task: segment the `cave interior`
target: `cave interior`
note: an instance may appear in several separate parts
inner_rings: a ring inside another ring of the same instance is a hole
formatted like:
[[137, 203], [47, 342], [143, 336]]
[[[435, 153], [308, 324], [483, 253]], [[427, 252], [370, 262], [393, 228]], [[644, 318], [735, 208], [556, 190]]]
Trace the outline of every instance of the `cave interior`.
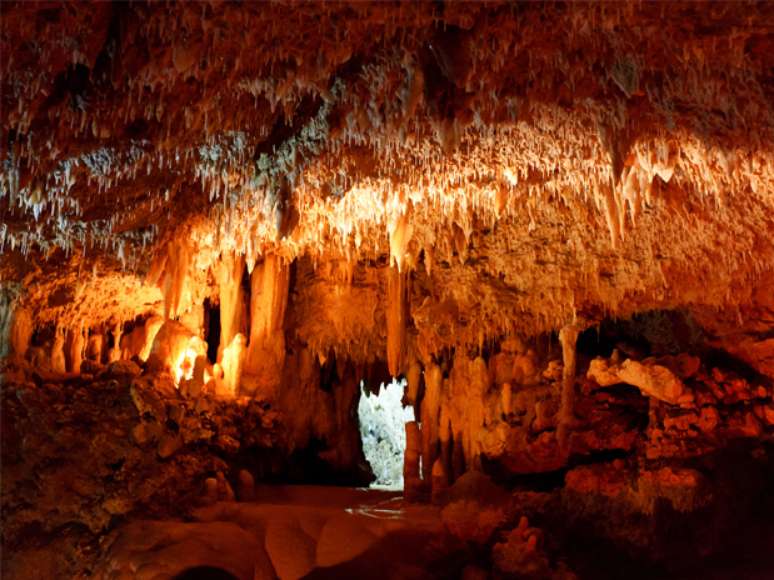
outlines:
[[463, 579], [768, 578], [774, 577], [774, 161], [774, 5], [770, 2], [235, 2], [3, 2], [0, 6], [0, 381], [2, 420], [2, 576], [11, 580], [66, 578], [126, 579], [457, 578]]

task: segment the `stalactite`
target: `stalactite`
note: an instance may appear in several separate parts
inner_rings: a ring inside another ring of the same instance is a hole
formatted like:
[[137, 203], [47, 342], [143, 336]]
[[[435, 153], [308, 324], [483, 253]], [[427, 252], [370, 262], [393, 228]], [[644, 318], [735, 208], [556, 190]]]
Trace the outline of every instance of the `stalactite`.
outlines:
[[192, 259], [192, 251], [189, 245], [191, 241], [179, 234], [174, 240], [168, 242], [163, 253], [156, 256], [146, 277], [148, 283], [158, 286], [162, 291], [164, 298], [164, 319], [176, 318], [182, 310], [182, 300], [185, 293], [188, 274]]
[[388, 268], [386, 316], [387, 320], [387, 359], [389, 372], [394, 378], [402, 373], [406, 364], [407, 348], [407, 328], [409, 312], [408, 295], [408, 273], [399, 271], [395, 266]]
[[412, 236], [413, 228], [409, 222], [409, 209], [404, 212], [401, 212], [391, 225], [389, 233], [390, 255], [391, 265], [396, 266], [399, 271], [403, 271], [403, 267], [406, 256], [407, 249]]
[[281, 379], [285, 356], [285, 346], [284, 323], [289, 287], [289, 267], [281, 257], [271, 253], [266, 255], [263, 262], [254, 266], [251, 276], [250, 319], [250, 337], [245, 364], [245, 387], [252, 393], [260, 392], [264, 396], [270, 397], [275, 395]]
[[574, 419], [575, 382], [576, 366], [576, 343], [580, 328], [574, 325], [569, 325], [560, 329], [559, 340], [562, 347], [563, 365], [561, 389], [561, 400], [559, 414], [557, 435], [560, 447], [565, 453], [569, 451], [569, 438]]
[[221, 256], [220, 260], [215, 266], [215, 275], [218, 283], [220, 304], [220, 324], [221, 328], [220, 343], [218, 351], [218, 361], [222, 360], [224, 349], [230, 345], [236, 335], [242, 330], [240, 326], [241, 320], [243, 294], [241, 285], [244, 268], [244, 259], [233, 252], [224, 252]]

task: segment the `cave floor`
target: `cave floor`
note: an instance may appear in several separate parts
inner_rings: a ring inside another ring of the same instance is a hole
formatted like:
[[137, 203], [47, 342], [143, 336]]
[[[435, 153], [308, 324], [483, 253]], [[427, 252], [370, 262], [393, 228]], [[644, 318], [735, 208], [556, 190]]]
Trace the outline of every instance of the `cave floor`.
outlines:
[[194, 510], [189, 521], [136, 521], [119, 528], [113, 533], [111, 545], [102, 563], [102, 576], [116, 579], [127, 572], [137, 579], [171, 577], [201, 567], [211, 567], [227, 571], [240, 579], [326, 577], [413, 578], [435, 577], [428, 570], [438, 571], [438, 563], [444, 552], [444, 533], [438, 508], [428, 505], [406, 504], [400, 493], [369, 489], [313, 486], [257, 486], [255, 502], [221, 502]]

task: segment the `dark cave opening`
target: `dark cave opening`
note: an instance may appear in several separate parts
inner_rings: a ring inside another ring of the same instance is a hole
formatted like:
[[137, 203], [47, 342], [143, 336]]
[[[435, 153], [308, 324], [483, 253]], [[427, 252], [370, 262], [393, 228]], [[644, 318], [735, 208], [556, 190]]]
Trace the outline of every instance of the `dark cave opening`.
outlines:
[[212, 365], [217, 362], [217, 358], [220, 339], [221, 328], [220, 321], [220, 305], [207, 298], [204, 302], [204, 317], [205, 339], [207, 346], [207, 358]]

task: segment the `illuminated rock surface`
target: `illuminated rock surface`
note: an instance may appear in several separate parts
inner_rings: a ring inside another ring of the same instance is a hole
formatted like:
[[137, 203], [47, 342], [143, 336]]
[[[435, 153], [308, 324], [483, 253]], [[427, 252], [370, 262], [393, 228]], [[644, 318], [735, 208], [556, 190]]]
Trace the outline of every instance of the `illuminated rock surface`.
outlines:
[[[521, 576], [544, 577], [769, 577], [774, 507], [765, 492], [774, 482], [774, 8], [770, 3], [390, 3], [346, 2], [68, 3], [3, 3], [0, 14], [0, 367], [2, 390], [2, 566], [8, 578], [117, 576], [124, 565], [147, 578], [209, 565], [243, 578], [369, 575], [381, 549], [392, 558], [384, 577]], [[366, 486], [375, 476], [364, 455], [357, 410], [363, 396], [395, 378], [407, 379], [402, 401], [415, 409], [403, 470], [411, 483], [405, 498], [419, 502], [397, 515], [346, 517], [358, 494], [304, 487], [290, 500], [280, 486], [251, 501], [254, 483]], [[306, 494], [317, 503], [304, 516], [292, 515]], [[263, 512], [267, 505], [288, 507], [285, 520]], [[411, 550], [432, 535], [432, 551]], [[154, 562], [145, 544], [165, 547]]]

